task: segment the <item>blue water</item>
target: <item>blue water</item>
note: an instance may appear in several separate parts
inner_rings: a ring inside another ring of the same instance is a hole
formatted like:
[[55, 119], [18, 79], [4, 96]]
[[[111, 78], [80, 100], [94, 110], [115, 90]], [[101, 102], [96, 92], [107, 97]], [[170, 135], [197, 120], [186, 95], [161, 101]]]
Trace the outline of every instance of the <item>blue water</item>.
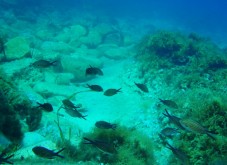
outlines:
[[98, 15], [107, 15], [116, 18], [131, 17], [137, 20], [146, 19], [150, 19], [151, 23], [154, 19], [167, 24], [172, 23], [171, 28], [177, 30], [181, 29], [190, 32], [196, 32], [207, 37], [211, 38], [216, 42], [222, 44], [226, 41], [227, 17], [227, 10], [224, 9], [227, 5], [227, 1], [221, 0], [214, 1], [212, 0], [200, 1], [192, 0], [194, 1], [168, 0], [162, 0], [158, 1], [144, 0], [139, 1], [133, 0], [93, 0], [95, 1], [87, 0], [66, 0], [62, 1], [58, 0], [53, 1], [49, 0], [29, 1], [31, 0], [18, 0], [16, 5], [10, 5], [4, 2], [0, 2], [3, 9], [9, 10], [13, 9], [19, 14], [25, 15], [30, 13], [25, 11], [35, 11], [36, 14], [41, 14], [45, 11], [47, 6], [53, 11], [53, 10], [62, 12], [63, 17], [65, 15], [65, 11], [72, 10], [95, 13], [93, 14]]

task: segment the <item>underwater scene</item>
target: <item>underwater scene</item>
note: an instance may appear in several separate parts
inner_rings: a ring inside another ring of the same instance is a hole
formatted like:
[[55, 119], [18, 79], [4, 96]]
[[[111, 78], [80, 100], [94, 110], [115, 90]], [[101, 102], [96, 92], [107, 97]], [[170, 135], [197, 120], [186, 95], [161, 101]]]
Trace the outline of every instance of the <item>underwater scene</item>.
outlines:
[[227, 1], [217, 0], [198, 1], [162, 0], [158, 1], [150, 0], [92, 0], [38, 0], [0, 0], [0, 154], [0, 164], [31, 165], [157, 165], [227, 165], [227, 13], [226, 9]]

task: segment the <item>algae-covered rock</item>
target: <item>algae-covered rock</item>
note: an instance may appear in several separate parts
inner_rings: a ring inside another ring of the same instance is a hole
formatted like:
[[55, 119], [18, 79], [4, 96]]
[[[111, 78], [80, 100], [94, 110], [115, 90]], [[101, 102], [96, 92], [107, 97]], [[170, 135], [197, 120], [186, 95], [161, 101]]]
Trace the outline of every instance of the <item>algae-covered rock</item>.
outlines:
[[[9, 139], [14, 142], [19, 142], [22, 140], [24, 131], [27, 131], [25, 127], [33, 128], [32, 131], [36, 129], [39, 125], [41, 115], [41, 111], [37, 111], [34, 113], [30, 100], [18, 90], [16, 85], [15, 85], [11, 79], [7, 78], [7, 77], [1, 70], [0, 72], [0, 87], [1, 85], [0, 94], [0, 103], [1, 101], [0, 108], [0, 132], [1, 132]], [[27, 125], [25, 126], [21, 123], [25, 124], [24, 119], [28, 118], [35, 122], [31, 122], [29, 123], [27, 119], [26, 121]]]
[[6, 56], [6, 60], [13, 60], [17, 59], [22, 58], [28, 54], [30, 50], [29, 44], [25, 38], [23, 37], [16, 37], [14, 38], [9, 40], [5, 45], [6, 47], [5, 52]]

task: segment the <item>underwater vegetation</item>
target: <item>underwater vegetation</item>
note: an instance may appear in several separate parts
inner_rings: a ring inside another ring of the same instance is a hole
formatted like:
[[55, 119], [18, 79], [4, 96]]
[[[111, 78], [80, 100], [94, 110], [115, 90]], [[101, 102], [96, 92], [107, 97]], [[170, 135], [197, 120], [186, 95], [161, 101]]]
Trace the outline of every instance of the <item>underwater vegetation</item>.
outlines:
[[[168, 139], [168, 135], [174, 133], [174, 128], [179, 128], [178, 136], [171, 136], [174, 148], [179, 149], [188, 156], [190, 164], [198, 164], [205, 165], [226, 158], [227, 154], [227, 106], [226, 104], [227, 100], [226, 96], [227, 60], [226, 52], [210, 41], [209, 39], [203, 38], [194, 33], [187, 35], [173, 32], [162, 31], [146, 35], [137, 46], [137, 54], [136, 58], [139, 61], [138, 66], [139, 69], [138, 74], [141, 78], [144, 78], [148, 88], [153, 88], [162, 95], [158, 98], [167, 98], [167, 100], [160, 102], [165, 105], [160, 107], [167, 108], [171, 108], [163, 114], [169, 118], [169, 124], [174, 127], [163, 135]], [[173, 153], [170, 164], [180, 164], [179, 159], [176, 159], [177, 155]], [[171, 99], [176, 100], [176, 104]], [[163, 124], [168, 129], [168, 125]], [[171, 98], [170, 102], [168, 98]]]
[[[19, 92], [12, 80], [9, 79], [3, 72], [4, 71], [0, 71], [0, 87], [1, 85], [0, 94], [1, 103], [0, 106], [0, 130], [7, 138], [13, 142], [19, 142], [21, 141], [23, 137], [23, 133], [22, 129], [29, 131], [33, 131], [37, 129], [41, 120], [42, 113], [41, 112], [38, 108], [33, 108], [29, 100]], [[23, 127], [21, 123], [22, 123], [25, 118], [25, 125], [27, 125], [28, 129]]]
[[122, 126], [118, 126], [115, 130], [111, 129], [105, 129], [95, 128], [92, 132], [84, 134], [84, 138], [81, 138], [81, 143], [77, 146], [73, 146], [70, 140], [62, 141], [58, 143], [59, 148], [64, 147], [65, 148], [64, 157], [72, 160], [76, 162], [80, 161], [87, 162], [91, 162], [89, 161], [100, 163], [120, 165], [126, 164], [129, 165], [139, 164], [143, 165], [150, 164], [154, 164], [153, 149], [154, 149], [153, 142], [145, 135], [137, 131], [133, 131], [127, 128]]

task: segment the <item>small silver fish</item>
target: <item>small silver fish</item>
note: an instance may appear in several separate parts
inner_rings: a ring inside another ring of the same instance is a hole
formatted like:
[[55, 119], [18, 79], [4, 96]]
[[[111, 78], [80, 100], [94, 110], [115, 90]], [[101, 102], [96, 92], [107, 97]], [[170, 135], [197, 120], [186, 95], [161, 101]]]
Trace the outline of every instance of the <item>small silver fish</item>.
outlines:
[[86, 144], [91, 144], [97, 148], [102, 152], [109, 155], [112, 155], [117, 153], [117, 151], [114, 144], [115, 143], [102, 141], [96, 140], [92, 140], [85, 137], [84, 136], [84, 140], [87, 141], [83, 143]]
[[104, 91], [103, 90], [103, 88], [101, 86], [97, 85], [91, 85], [87, 84], [87, 87], [93, 91], [100, 92]]
[[181, 125], [187, 130], [191, 132], [203, 134], [206, 134], [213, 139], [215, 139], [214, 134], [213, 134], [205, 128], [200, 124], [197, 122], [191, 119], [181, 119], [180, 122]]
[[164, 100], [159, 98], [160, 101], [165, 105], [171, 108], [178, 109], [178, 106], [174, 101], [170, 100]]
[[36, 155], [40, 157], [51, 159], [52, 159], [57, 156], [57, 157], [64, 158], [63, 156], [59, 155], [59, 153], [63, 151], [65, 148], [62, 149], [56, 152], [55, 152], [52, 150], [50, 150], [44, 147], [40, 146], [35, 146], [37, 147], [32, 148], [32, 150], [34, 153]]
[[168, 127], [164, 128], [161, 132], [161, 134], [165, 136], [170, 138], [177, 133], [179, 133], [178, 129]]
[[168, 117], [170, 121], [181, 129], [184, 130], [185, 128], [181, 125], [180, 120], [180, 118], [169, 114], [169, 113], [165, 108], [166, 113], [163, 113], [164, 116]]
[[97, 121], [95, 124], [96, 127], [102, 129], [111, 129], [115, 130], [117, 126], [116, 124], [112, 124], [108, 122], [104, 121]]
[[141, 90], [146, 93], [150, 92], [149, 91], [146, 85], [144, 84], [134, 82], [135, 85]]
[[122, 92], [120, 90], [122, 89], [120, 88], [118, 89], [107, 89], [104, 93], [105, 96], [112, 96], [118, 93], [119, 92]]
[[51, 66], [55, 64], [54, 63], [58, 62], [56, 61], [50, 62], [46, 60], [40, 60], [36, 61], [30, 65], [36, 68], [46, 68]]
[[184, 152], [177, 148], [175, 148], [172, 146], [167, 142], [165, 143], [167, 144], [166, 148], [170, 149], [175, 156], [180, 160], [183, 165], [189, 165], [189, 158]]

